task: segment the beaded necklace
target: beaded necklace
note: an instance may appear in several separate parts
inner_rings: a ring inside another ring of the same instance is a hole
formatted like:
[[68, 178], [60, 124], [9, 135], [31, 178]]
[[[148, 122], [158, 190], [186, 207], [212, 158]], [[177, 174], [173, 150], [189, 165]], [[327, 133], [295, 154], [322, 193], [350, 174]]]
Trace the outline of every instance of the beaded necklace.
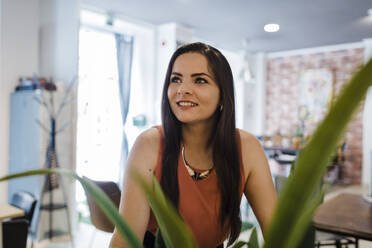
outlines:
[[182, 156], [184, 164], [190, 176], [191, 176], [193, 180], [200, 180], [205, 178], [210, 174], [213, 169], [213, 167], [205, 171], [199, 172], [194, 171], [190, 166], [186, 160], [184, 155], [184, 151], [185, 149], [183, 145], [182, 150]]

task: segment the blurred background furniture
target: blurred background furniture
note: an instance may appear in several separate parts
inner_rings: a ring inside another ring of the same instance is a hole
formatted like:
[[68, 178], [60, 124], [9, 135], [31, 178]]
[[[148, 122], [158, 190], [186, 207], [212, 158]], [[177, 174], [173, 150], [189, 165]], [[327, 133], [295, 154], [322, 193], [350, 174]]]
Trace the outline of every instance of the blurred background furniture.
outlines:
[[[48, 119], [43, 107], [34, 99], [41, 98], [42, 91], [37, 90], [35, 91], [18, 91], [11, 94], [10, 105], [9, 162], [9, 174], [17, 173], [29, 170], [40, 169], [45, 159], [45, 155], [44, 151], [46, 147], [48, 134], [42, 130], [42, 127], [34, 120], [39, 120], [43, 122]], [[11, 202], [14, 194], [21, 191], [26, 191], [32, 193], [38, 201], [32, 219], [30, 232], [35, 240], [38, 226], [40, 190], [42, 186], [43, 181], [42, 177], [33, 177], [16, 178], [8, 182], [8, 202]]]
[[361, 239], [372, 241], [372, 219], [371, 204], [367, 203], [361, 195], [347, 194], [341, 194], [325, 202], [318, 207], [313, 218], [313, 226], [318, 230], [333, 234], [340, 235], [347, 237], [351, 237], [352, 239], [348, 238], [349, 241], [354, 239], [355, 247], [358, 247], [358, 240]]
[[[8, 238], [8, 234], [6, 230], [5, 232], [3, 229], [3, 224], [2, 222], [7, 219], [15, 217], [19, 217], [24, 215], [24, 211], [20, 209], [4, 203], [0, 203], [0, 248], [6, 247], [8, 247], [4, 245], [4, 238], [6, 234]], [[26, 241], [27, 239], [27, 233], [26, 235]]]
[[34, 195], [26, 191], [21, 191], [14, 194], [10, 203], [11, 205], [23, 210], [24, 212], [24, 216], [19, 218], [25, 219], [30, 223], [32, 221], [37, 200]]
[[280, 190], [284, 184], [292, 169], [292, 166], [296, 158], [297, 154], [300, 151], [296, 149], [291, 149], [276, 147], [264, 147], [264, 150], [267, 156], [273, 180], [274, 185], [277, 193], [280, 193]]
[[[84, 189], [86, 195], [89, 208], [90, 212], [90, 218], [92, 223], [96, 229], [91, 239], [90, 244], [94, 241], [95, 234], [97, 229], [101, 231], [112, 233], [114, 230], [114, 226], [105, 215], [100, 208], [95, 202], [89, 193]], [[95, 181], [90, 179], [86, 177], [82, 177], [87, 180], [88, 180], [96, 185], [104, 191], [107, 195], [113, 202], [118, 209], [119, 207], [121, 195], [121, 192], [118, 186], [115, 182], [109, 181]]]
[[[320, 230], [316, 230], [314, 227], [310, 227], [307, 232], [299, 247], [311, 247], [308, 245], [313, 244], [317, 247], [328, 246], [333, 246], [339, 248], [344, 247], [348, 247], [349, 244], [352, 244], [358, 247], [358, 238], [351, 238], [346, 235], [340, 235], [333, 233], [324, 232]], [[280, 149], [268, 157], [269, 161], [270, 167], [272, 173], [275, 189], [279, 195], [286, 181], [293, 168], [293, 163], [295, 159], [295, 155], [288, 154], [288, 159], [277, 159], [282, 154]], [[334, 160], [339, 161], [339, 156], [336, 156]], [[323, 179], [322, 185], [327, 180]], [[292, 161], [290, 156], [294, 156]], [[283, 152], [287, 157], [286, 151]], [[272, 151], [277, 149], [269, 149]]]
[[358, 243], [359, 243], [357, 238], [350, 238], [345, 236], [332, 234], [330, 233], [320, 231], [316, 231], [315, 234], [315, 247], [318, 248], [325, 246], [327, 247], [332, 246], [337, 247], [335, 248], [349, 247], [350, 244], [354, 245], [354, 247], [358, 247]]
[[2, 223], [3, 227], [3, 247], [5, 248], [9, 247], [14, 248], [26, 248], [27, 244], [28, 230], [29, 226], [29, 222], [25, 219], [17, 219], [13, 220]]
[[[14, 193], [9, 204], [23, 211], [24, 215], [20, 216], [21, 217], [14, 216], [10, 219], [2, 223], [3, 231], [3, 243], [4, 247], [21, 248], [25, 248], [27, 243], [27, 239], [30, 229], [30, 225], [32, 221], [37, 200], [34, 195], [28, 192], [24, 191]], [[32, 242], [31, 247], [34, 246]]]

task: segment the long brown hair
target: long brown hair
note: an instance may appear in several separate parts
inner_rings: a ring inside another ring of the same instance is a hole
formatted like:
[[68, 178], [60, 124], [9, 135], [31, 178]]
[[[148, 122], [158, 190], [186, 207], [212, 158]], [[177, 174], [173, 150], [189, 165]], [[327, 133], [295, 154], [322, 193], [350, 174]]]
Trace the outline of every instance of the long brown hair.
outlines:
[[240, 208], [240, 195], [239, 191], [241, 178], [240, 165], [235, 124], [235, 114], [234, 93], [233, 78], [231, 69], [226, 59], [221, 52], [211, 46], [198, 42], [180, 46], [174, 53], [170, 60], [167, 71], [162, 96], [162, 122], [164, 133], [164, 150], [163, 154], [161, 184], [163, 190], [167, 196], [176, 207], [178, 207], [179, 196], [178, 175], [178, 159], [182, 137], [181, 128], [182, 124], [172, 112], [167, 94], [171, 74], [175, 60], [181, 55], [187, 53], [198, 53], [202, 55], [207, 59], [209, 69], [213, 75], [220, 89], [220, 103], [223, 107], [222, 112], [219, 107], [216, 111], [216, 121], [212, 135], [209, 139], [209, 143], [213, 148], [213, 161], [218, 180], [218, 185], [221, 195], [220, 222], [222, 228], [225, 226], [226, 220], [230, 228], [229, 245], [233, 243], [239, 235], [241, 229]]

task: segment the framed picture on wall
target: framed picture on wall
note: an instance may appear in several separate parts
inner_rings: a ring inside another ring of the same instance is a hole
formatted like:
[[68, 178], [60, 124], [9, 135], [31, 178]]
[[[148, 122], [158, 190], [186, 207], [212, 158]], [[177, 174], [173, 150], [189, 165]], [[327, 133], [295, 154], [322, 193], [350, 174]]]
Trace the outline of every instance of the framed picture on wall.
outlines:
[[320, 69], [311, 69], [304, 71], [301, 75], [299, 84], [300, 88], [299, 101], [299, 105], [304, 109], [306, 109], [306, 116], [301, 116], [307, 124], [307, 126], [313, 127], [322, 120], [325, 116], [332, 101], [333, 93], [333, 74], [331, 70], [324, 68]]

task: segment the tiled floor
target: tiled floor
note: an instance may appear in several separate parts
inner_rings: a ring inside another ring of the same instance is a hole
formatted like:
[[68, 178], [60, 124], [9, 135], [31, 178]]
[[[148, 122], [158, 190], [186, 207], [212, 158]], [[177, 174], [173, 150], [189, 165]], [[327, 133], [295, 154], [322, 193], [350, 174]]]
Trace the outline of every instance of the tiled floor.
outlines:
[[[112, 233], [107, 233], [97, 230], [93, 226], [84, 223], [80, 223], [77, 230], [74, 236], [75, 240], [74, 242], [75, 246], [72, 247], [68, 237], [57, 238], [52, 241], [54, 242], [43, 241], [39, 243], [34, 244], [33, 248], [104, 248], [108, 247], [111, 237]], [[30, 241], [27, 248], [31, 248]]]
[[[85, 224], [80, 224], [77, 231], [75, 235], [75, 248], [107, 248], [112, 234], [103, 232], [96, 230], [92, 226]], [[341, 193], [345, 192], [359, 194], [368, 194], [368, 188], [362, 186], [354, 185], [352, 186], [332, 186], [329, 190], [325, 197], [325, 200], [331, 199]], [[64, 240], [60, 240], [59, 242], [52, 242], [54, 243], [44, 242], [34, 245], [34, 248], [69, 248], [72, 246], [68, 243], [62, 241]], [[372, 248], [372, 242], [360, 240], [359, 248]], [[251, 232], [244, 232], [240, 237], [240, 239], [247, 241]], [[259, 239], [262, 240], [262, 236], [259, 232]], [[335, 246], [322, 246], [325, 248]], [[349, 247], [353, 247], [351, 244]]]

